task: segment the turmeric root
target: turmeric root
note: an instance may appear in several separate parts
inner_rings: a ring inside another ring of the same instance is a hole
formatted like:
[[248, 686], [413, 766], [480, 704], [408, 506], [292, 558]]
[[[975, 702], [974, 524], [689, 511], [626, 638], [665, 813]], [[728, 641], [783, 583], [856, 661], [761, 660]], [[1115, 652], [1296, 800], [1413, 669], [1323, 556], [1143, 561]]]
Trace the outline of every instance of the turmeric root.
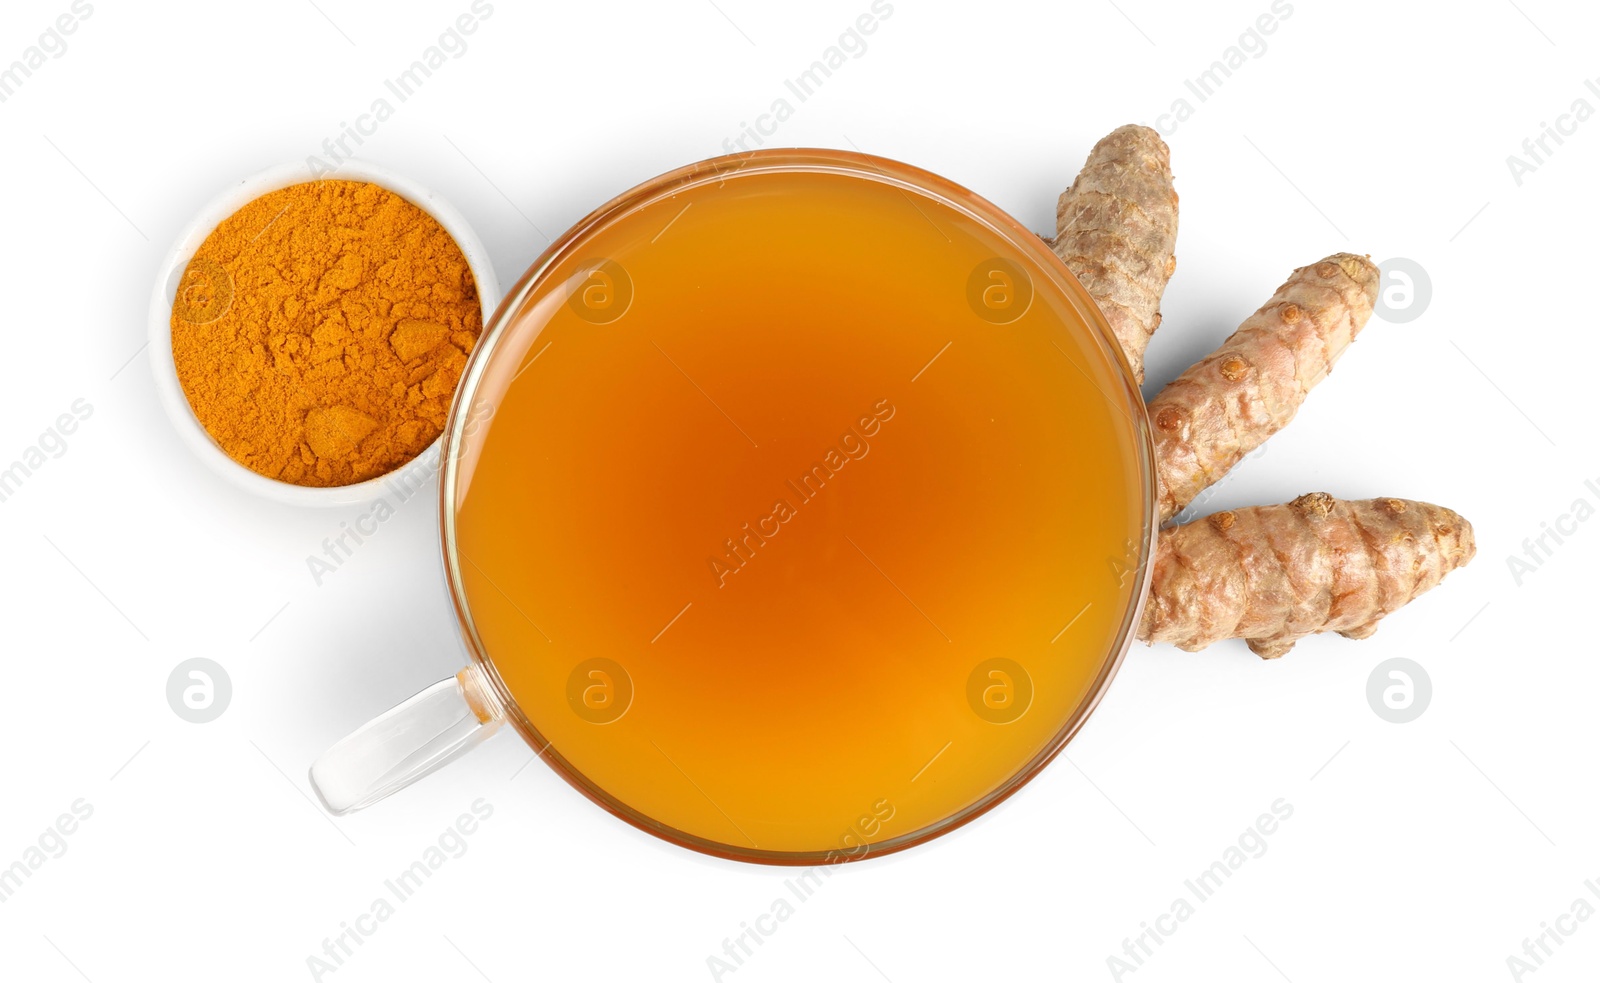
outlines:
[[[1307, 634], [1333, 630], [1353, 639], [1368, 637], [1382, 618], [1432, 587], [1475, 554], [1472, 527], [1460, 515], [1439, 506], [1390, 498], [1345, 503], [1315, 492], [1286, 505], [1240, 509], [1161, 531], [1151, 556], [1152, 578], [1138, 637], [1194, 651], [1226, 638], [1241, 637], [1262, 658], [1277, 658]], [[1366, 257], [1338, 254], [1299, 270], [1216, 351], [1166, 387], [1147, 407], [1154, 425], [1160, 518], [1168, 520], [1291, 419], [1311, 388], [1322, 380], [1371, 315], [1379, 273]], [[1059, 198], [1055, 250], [1100, 305], [1141, 382], [1145, 347], [1160, 321], [1159, 300], [1172, 271], [1177, 212], [1165, 143], [1147, 128], [1126, 125], [1099, 141], [1074, 184]]]
[[1157, 453], [1159, 509], [1162, 521], [1170, 519], [1241, 460], [1291, 421], [1312, 387], [1326, 377], [1335, 362], [1367, 322], [1377, 297], [1379, 272], [1368, 258], [1341, 252], [1295, 272], [1262, 307], [1216, 350], [1165, 387], [1148, 405]]
[[1177, 231], [1177, 206], [1167, 146], [1153, 129], [1127, 124], [1097, 142], [1076, 180], [1057, 200], [1057, 234], [1052, 247], [1100, 307], [1122, 347], [1138, 382], [1144, 379], [1143, 355], [1149, 339], [1160, 324], [1159, 301], [1175, 266], [1174, 250]]
[[1222, 639], [1240, 637], [1262, 658], [1278, 658], [1308, 634], [1333, 631], [1354, 639], [1371, 636], [1379, 620], [1438, 584], [1448, 572], [1470, 561], [1476, 551], [1472, 527], [1461, 515], [1436, 505], [1393, 498], [1341, 502], [1324, 493], [1310, 493], [1287, 504], [1219, 512], [1201, 520], [1161, 531], [1155, 548], [1150, 591], [1139, 629], [1140, 639], [1171, 643], [1193, 652]]

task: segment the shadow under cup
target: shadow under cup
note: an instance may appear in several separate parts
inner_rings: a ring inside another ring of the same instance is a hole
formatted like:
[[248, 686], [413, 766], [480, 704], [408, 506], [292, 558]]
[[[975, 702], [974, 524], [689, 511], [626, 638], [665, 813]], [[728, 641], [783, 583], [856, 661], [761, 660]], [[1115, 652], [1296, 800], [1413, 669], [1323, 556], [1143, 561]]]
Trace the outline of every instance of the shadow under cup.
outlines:
[[551, 247], [512, 291], [471, 359], [445, 437], [441, 516], [448, 578], [473, 661], [454, 684], [480, 726], [506, 720], [568, 781], [615, 815], [671, 842], [719, 856], [766, 863], [814, 864], [857, 859], [911, 846], [970, 820], [1024, 784], [1075, 734], [1107, 686], [1129, 642], [1142, 599], [1153, 519], [1151, 453], [1142, 401], [1108, 328], [1084, 291], [1039, 239], [987, 202], [936, 176], [887, 160], [833, 151], [773, 151], [713, 160], [662, 176], [597, 210]]

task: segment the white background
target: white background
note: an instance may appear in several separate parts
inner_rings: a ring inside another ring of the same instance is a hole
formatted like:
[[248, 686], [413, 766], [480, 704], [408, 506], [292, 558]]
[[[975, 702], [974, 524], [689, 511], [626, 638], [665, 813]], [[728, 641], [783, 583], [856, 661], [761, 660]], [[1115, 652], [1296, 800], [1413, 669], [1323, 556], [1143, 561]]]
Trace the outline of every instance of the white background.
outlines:
[[[1508, 959], [1600, 878], [1592, 754], [1600, 667], [1592, 632], [1600, 522], [1586, 522], [1519, 584], [1506, 560], [1582, 499], [1600, 505], [1594, 414], [1597, 119], [1582, 125], [1518, 186], [1506, 159], [1573, 104], [1600, 70], [1595, 9], [1547, 0], [1475, 0], [1453, 5], [1297, 0], [1266, 46], [1202, 104], [1185, 87], [1269, 9], [1269, 2], [894, 3], [892, 16], [769, 143], [861, 148], [946, 174], [1049, 233], [1056, 199], [1098, 137], [1124, 121], [1154, 122], [1183, 96], [1195, 110], [1169, 137], [1183, 207], [1177, 266], [1150, 355], [1151, 391], [1216, 344], [1294, 268], [1341, 249], [1416, 260], [1432, 277], [1432, 304], [1409, 324], [1374, 320], [1293, 424], [1221, 486], [1213, 507], [1280, 502], [1305, 491], [1418, 498], [1457, 508], [1476, 524], [1479, 557], [1363, 642], [1321, 637], [1268, 664], [1231, 642], [1200, 654], [1138, 646], [1082, 736], [1023, 793], [959, 833], [892, 858], [843, 868], [733, 975], [736, 980], [1111, 979], [1107, 962], [1279, 797], [1295, 811], [1253, 858], [1127, 980], [1508, 979]], [[69, 45], [0, 106], [3, 323], [0, 467], [19, 457], [79, 397], [94, 414], [1, 509], [0, 867], [11, 863], [77, 798], [94, 813], [0, 910], [0, 974], [34, 981], [311, 979], [307, 962], [480, 796], [495, 810], [454, 858], [326, 980], [710, 980], [707, 958], [770, 905], [794, 871], [715, 862], [647, 838], [580, 798], [510, 733], [382, 806], [335, 822], [310, 803], [304, 773], [316, 753], [361, 722], [457, 667], [462, 658], [438, 575], [432, 493], [405, 507], [319, 588], [304, 559], [358, 511], [304, 511], [248, 498], [208, 473], [179, 442], [157, 403], [142, 340], [158, 258], [200, 205], [241, 175], [316, 152], [468, 8], [468, 2], [94, 3]], [[468, 215], [507, 286], [559, 231], [609, 197], [668, 168], [716, 154], [868, 8], [868, 0], [769, 5], [749, 0], [527, 5], [495, 0], [492, 18], [359, 151], [434, 188]], [[187, 724], [167, 707], [167, 674], [194, 655], [218, 660], [233, 678], [233, 704], [215, 723]], [[1395, 656], [1416, 660], [1433, 680], [1432, 705], [1407, 725], [1380, 720], [1364, 694], [1374, 667]], [[20, 56], [69, 0], [9, 0], [0, 11], [0, 65]], [[1600, 966], [1600, 917], [1580, 924], [1537, 972], [1538, 983], [1591, 978]]]

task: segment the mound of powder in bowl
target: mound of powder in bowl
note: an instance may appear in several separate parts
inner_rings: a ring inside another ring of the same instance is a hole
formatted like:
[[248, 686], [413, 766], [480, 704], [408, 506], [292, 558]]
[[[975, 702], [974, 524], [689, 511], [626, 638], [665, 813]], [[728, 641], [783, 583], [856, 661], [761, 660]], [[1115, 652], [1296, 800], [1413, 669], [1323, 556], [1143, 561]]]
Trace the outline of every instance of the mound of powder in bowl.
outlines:
[[295, 185], [263, 195], [240, 208], [209, 235], [187, 266], [177, 288], [171, 320], [173, 355], [180, 383], [201, 425], [232, 459], [265, 476], [303, 486], [344, 486], [388, 473], [421, 453], [441, 433], [457, 382], [483, 325], [475, 280], [456, 242], [433, 218], [399, 195], [370, 183], [325, 180]]

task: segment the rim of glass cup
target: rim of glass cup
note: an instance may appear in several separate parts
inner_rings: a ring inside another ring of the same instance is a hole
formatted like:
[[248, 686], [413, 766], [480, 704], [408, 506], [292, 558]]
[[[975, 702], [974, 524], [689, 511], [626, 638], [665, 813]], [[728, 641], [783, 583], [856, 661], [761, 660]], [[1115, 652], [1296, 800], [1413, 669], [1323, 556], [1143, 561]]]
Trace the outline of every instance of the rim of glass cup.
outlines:
[[[1128, 651], [1145, 602], [1151, 572], [1148, 560], [1157, 527], [1154, 446], [1140, 389], [1115, 336], [1092, 298], [1043, 240], [986, 199], [943, 177], [898, 161], [850, 151], [804, 148], [763, 150], [711, 158], [664, 173], [620, 195], [588, 214], [552, 243], [512, 287], [486, 326], [463, 374], [440, 443], [440, 501], [441, 545], [448, 587], [470, 657], [492, 689], [492, 695], [515, 730], [568, 783], [617, 818], [673, 844], [723, 859], [771, 865], [806, 866], [854, 861], [888, 855], [922, 844], [975, 820], [1018, 791], [1063, 750], [1098, 706]], [[746, 848], [707, 839], [671, 827], [622, 803], [566, 760], [523, 714], [482, 642], [465, 597], [457, 548], [455, 518], [459, 459], [456, 452], [476, 414], [469, 411], [488, 365], [518, 319], [527, 298], [544, 282], [544, 276], [611, 220], [691, 187], [732, 178], [774, 173], [830, 173], [884, 183], [906, 192], [931, 197], [977, 221], [1034, 262], [1030, 273], [1046, 277], [1064, 295], [1121, 374], [1122, 390], [1112, 397], [1126, 400], [1144, 492], [1142, 498], [1144, 537], [1137, 549], [1137, 586], [1110, 653], [1087, 694], [1049, 742], [1029, 761], [985, 795], [936, 823], [870, 845], [857, 855], [838, 850], [780, 851]]]

